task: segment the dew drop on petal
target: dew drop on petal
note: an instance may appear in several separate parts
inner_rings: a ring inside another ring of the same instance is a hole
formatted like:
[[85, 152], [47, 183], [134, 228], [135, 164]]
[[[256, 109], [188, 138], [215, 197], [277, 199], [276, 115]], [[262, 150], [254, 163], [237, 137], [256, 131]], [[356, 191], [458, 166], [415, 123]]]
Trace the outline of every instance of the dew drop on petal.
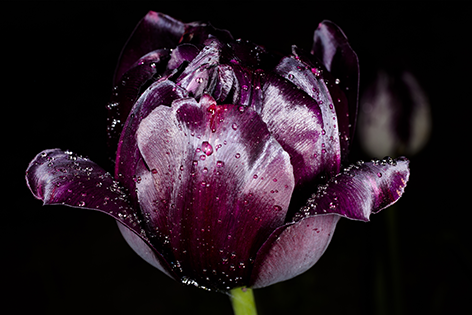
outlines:
[[213, 148], [211, 144], [208, 142], [206, 141], [202, 143], [202, 150], [205, 154], [209, 156], [210, 155], [213, 153]]
[[236, 153], [235, 156], [235, 158], [239, 159], [241, 155], [239, 154], [241, 153]]

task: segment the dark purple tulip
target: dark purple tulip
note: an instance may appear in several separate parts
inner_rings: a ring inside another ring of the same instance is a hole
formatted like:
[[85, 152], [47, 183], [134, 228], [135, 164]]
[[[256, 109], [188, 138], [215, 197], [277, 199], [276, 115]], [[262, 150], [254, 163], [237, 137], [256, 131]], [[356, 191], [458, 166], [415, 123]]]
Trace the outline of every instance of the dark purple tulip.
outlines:
[[26, 178], [31, 191], [46, 204], [59, 204], [102, 211], [115, 219], [125, 239], [141, 257], [169, 276], [181, 282], [211, 289], [224, 290], [242, 286], [260, 288], [295, 277], [313, 266], [327, 247], [340, 217], [368, 222], [370, 215], [394, 203], [402, 194], [409, 176], [408, 161], [402, 158], [373, 161], [344, 167], [355, 122], [357, 102], [358, 70], [357, 58], [340, 29], [329, 21], [322, 22], [315, 33], [312, 54], [294, 47], [292, 56], [281, 58], [248, 41], [234, 40], [229, 32], [216, 29], [209, 25], [196, 23], [185, 24], [159, 13], [150, 12], [138, 25], [124, 49], [115, 76], [115, 87], [109, 107], [110, 147], [116, 160], [114, 177], [88, 159], [57, 149], [43, 151], [29, 164]]
[[419, 152], [426, 144], [429, 139], [432, 127], [432, 121], [430, 105], [427, 97], [416, 78], [409, 71], [379, 71], [376, 79], [363, 94], [360, 100], [359, 127], [359, 136], [364, 150], [372, 156], [381, 156], [399, 154], [413, 155]]

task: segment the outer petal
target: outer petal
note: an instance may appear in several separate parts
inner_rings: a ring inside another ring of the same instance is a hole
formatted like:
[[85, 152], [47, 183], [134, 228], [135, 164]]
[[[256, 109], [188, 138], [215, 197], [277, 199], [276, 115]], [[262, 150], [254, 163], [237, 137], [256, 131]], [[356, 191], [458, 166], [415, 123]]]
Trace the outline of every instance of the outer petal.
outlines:
[[382, 160], [374, 160], [370, 162], [360, 162], [347, 168], [341, 173], [329, 180], [327, 184], [318, 187], [318, 192], [309, 199], [306, 206], [295, 219], [308, 215], [328, 214], [326, 213], [336, 214], [350, 219], [368, 221], [371, 213], [376, 213], [396, 202], [402, 195], [409, 177], [408, 159], [400, 158], [396, 160], [389, 158]]
[[120, 230], [127, 241], [144, 259], [171, 277], [172, 272], [165, 261], [151, 246], [145, 232], [140, 225], [141, 219], [129, 202], [128, 197], [123, 191], [117, 182], [113, 180], [112, 176], [90, 160], [76, 155], [70, 152], [56, 149], [42, 151], [31, 161], [26, 172], [26, 178], [28, 186], [35, 197], [43, 201], [45, 205], [59, 204], [74, 207], [100, 211], [114, 218], [119, 224]]
[[50, 149], [40, 153], [30, 163], [26, 172], [26, 178], [28, 186], [35, 197], [43, 201], [45, 205], [62, 204], [67, 206], [97, 210], [112, 216], [139, 234], [141, 233], [136, 215], [127, 197], [118, 184], [113, 180], [112, 176], [90, 160], [76, 155], [70, 152], [57, 149]]
[[185, 24], [169, 16], [156, 12], [150, 11], [138, 24], [122, 50], [118, 65], [115, 72], [115, 85], [117, 85], [124, 73], [141, 57], [154, 50], [166, 48], [171, 49], [177, 46], [185, 30]]
[[142, 122], [137, 133], [138, 145], [144, 161], [138, 172], [137, 185], [139, 201], [149, 227], [157, 236], [155, 243], [163, 244], [166, 259], [172, 262], [176, 272], [181, 274], [183, 280], [209, 287], [224, 289], [247, 284], [251, 261], [258, 249], [275, 228], [283, 224], [293, 188], [293, 174], [288, 155], [269, 133], [265, 124], [252, 109], [241, 110], [237, 105], [219, 105], [206, 93], [198, 103], [193, 99], [181, 99], [174, 102], [171, 107], [158, 107]]
[[330, 241], [338, 219], [342, 216], [352, 219], [368, 221], [371, 213], [375, 213], [394, 203], [402, 194], [409, 176], [408, 161], [402, 158], [395, 161], [391, 159], [366, 163], [359, 163], [346, 169], [344, 172], [333, 178], [313, 196], [299, 215], [295, 217], [296, 222], [289, 223], [277, 229], [258, 251], [251, 279], [251, 285], [255, 288], [263, 287], [292, 278], [304, 272], [316, 263], [324, 252]]
[[250, 285], [255, 288], [262, 288], [278, 282], [290, 279], [306, 271], [316, 263], [325, 251], [330, 242], [339, 218], [338, 216], [332, 215], [322, 216], [308, 217], [298, 222], [286, 224], [275, 231], [259, 251], [255, 262]]
[[338, 26], [330, 21], [325, 20], [319, 24], [314, 34], [314, 40], [312, 52], [317, 58], [323, 62], [326, 68], [335, 78], [339, 80], [338, 84], [346, 95], [349, 106], [349, 117], [351, 128], [351, 133], [350, 138], [352, 139], [354, 133], [357, 114], [359, 82], [359, 67], [357, 55], [350, 46], [346, 36]]

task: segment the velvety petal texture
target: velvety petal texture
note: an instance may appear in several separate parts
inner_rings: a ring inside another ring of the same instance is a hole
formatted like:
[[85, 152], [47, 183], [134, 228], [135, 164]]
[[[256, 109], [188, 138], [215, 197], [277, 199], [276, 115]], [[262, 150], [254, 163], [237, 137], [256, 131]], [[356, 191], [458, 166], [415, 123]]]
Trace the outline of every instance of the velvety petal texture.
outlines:
[[88, 159], [59, 149], [46, 150], [37, 155], [27, 168], [26, 181], [34, 196], [47, 204], [57, 204], [100, 211], [114, 217], [124, 238], [135, 252], [146, 261], [177, 281], [212, 290], [225, 291], [241, 286], [264, 287], [299, 275], [314, 265], [326, 250], [340, 217], [368, 222], [370, 216], [397, 201], [403, 193], [409, 177], [408, 161], [404, 158], [360, 162], [346, 167], [357, 113], [358, 61], [343, 32], [333, 22], [323, 21], [315, 32], [313, 48], [309, 54], [294, 46], [290, 56], [282, 57], [246, 40], [235, 40], [228, 31], [217, 29], [207, 23], [183, 23], [161, 13], [149, 12], [136, 28], [123, 49], [116, 71], [112, 96], [108, 107], [108, 144], [114, 164], [114, 177]]

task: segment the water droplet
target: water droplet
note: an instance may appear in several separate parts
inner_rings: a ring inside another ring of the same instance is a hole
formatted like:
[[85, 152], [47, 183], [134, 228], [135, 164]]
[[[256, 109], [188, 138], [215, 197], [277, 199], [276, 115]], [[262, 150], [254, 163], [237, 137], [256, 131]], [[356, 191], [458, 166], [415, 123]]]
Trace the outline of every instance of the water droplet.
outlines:
[[241, 153], [236, 153], [235, 156], [235, 158], [239, 159], [241, 155], [239, 154]]
[[210, 155], [213, 153], [213, 148], [211, 144], [208, 142], [206, 141], [202, 143], [202, 150], [205, 154], [209, 156]]
[[153, 169], [151, 170], [152, 174], [157, 174], [158, 173], [157, 169]]
[[246, 85], [242, 85], [242, 89], [245, 91], [249, 90], [248, 89], [248, 86]]
[[239, 112], [243, 113], [245, 111], [245, 107], [243, 106], [239, 106], [238, 111], [239, 109]]
[[321, 132], [322, 135], [325, 135], [326, 133], [327, 132], [323, 129]]
[[84, 207], [85, 206], [85, 202], [83, 201], [79, 201], [78, 204], [79, 207]]
[[217, 160], [217, 167], [223, 167], [224, 166], [224, 162], [219, 160], [218, 162]]
[[156, 68], [156, 64], [157, 63], [153, 62], [151, 63], [150, 64], [151, 69], [152, 68]]
[[252, 177], [255, 179], [259, 178], [258, 177], [258, 175], [256, 174]]
[[335, 80], [335, 84], [340, 84], [340, 79], [336, 78]]
[[382, 173], [378, 172], [377, 175], [379, 178], [382, 177]]
[[200, 157], [200, 160], [204, 161], [206, 159], [206, 155], [204, 154], [203, 153]]
[[195, 79], [198, 84], [199, 82], [199, 84], [203, 82], [204, 79], [202, 77], [198, 77]]
[[277, 212], [282, 210], [282, 207], [277, 205], [274, 205], [273, 208], [274, 211], [278, 211]]
[[236, 123], [233, 123], [232, 125], [232, 129], [235, 130], [237, 130], [238, 126]]

